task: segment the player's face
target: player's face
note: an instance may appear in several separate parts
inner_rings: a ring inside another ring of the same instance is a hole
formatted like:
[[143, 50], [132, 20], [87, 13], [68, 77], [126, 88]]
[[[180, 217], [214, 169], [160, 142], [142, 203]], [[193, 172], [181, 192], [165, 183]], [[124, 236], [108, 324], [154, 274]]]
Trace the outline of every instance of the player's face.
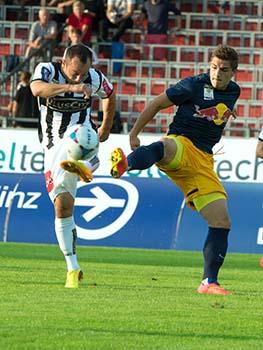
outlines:
[[220, 59], [217, 57], [213, 57], [210, 63], [210, 77], [211, 83], [213, 87], [219, 90], [225, 90], [227, 87], [234, 73], [234, 71], [232, 70], [230, 62], [225, 60]]
[[66, 59], [62, 61], [62, 69], [69, 82], [76, 84], [81, 83], [85, 78], [91, 65], [91, 61], [90, 63], [89, 59], [87, 63], [82, 63], [79, 59], [78, 57], [75, 57], [71, 59]]

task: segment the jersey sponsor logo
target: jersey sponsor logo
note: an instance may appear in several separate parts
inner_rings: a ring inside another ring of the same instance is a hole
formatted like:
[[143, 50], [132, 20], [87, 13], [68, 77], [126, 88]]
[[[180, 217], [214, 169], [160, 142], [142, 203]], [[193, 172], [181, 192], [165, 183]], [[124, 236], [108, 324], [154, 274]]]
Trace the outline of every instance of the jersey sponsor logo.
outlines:
[[209, 85], [205, 85], [204, 88], [204, 100], [213, 100], [214, 98], [214, 92], [213, 87]]
[[112, 90], [111, 88], [105, 79], [103, 79], [102, 85], [105, 92], [108, 97], [111, 93], [112, 91]]
[[230, 117], [234, 115], [232, 111], [223, 103], [220, 103], [215, 106], [212, 106], [208, 108], [202, 109], [197, 105], [195, 105], [196, 113], [195, 112], [193, 116], [199, 118], [204, 118], [208, 120], [209, 121], [213, 121], [216, 125], [220, 125], [227, 122]]
[[70, 113], [79, 112], [86, 109], [91, 106], [90, 105], [90, 101], [89, 99], [79, 98], [75, 98], [61, 97], [55, 96], [57, 97], [48, 98], [47, 101], [47, 107], [57, 112], [66, 112]]

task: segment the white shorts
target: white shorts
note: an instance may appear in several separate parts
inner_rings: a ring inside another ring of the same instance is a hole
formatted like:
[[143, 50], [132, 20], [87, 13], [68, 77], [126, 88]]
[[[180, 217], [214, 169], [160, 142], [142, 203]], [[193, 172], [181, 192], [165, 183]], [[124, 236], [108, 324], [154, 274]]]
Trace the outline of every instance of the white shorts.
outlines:
[[[46, 181], [46, 187], [50, 198], [53, 203], [55, 199], [59, 194], [67, 192], [71, 194], [74, 199], [76, 195], [78, 176], [72, 173], [67, 172], [63, 169], [60, 166], [61, 161], [69, 159], [68, 158], [65, 144], [67, 135], [72, 132], [72, 127], [74, 130], [75, 126], [68, 128], [63, 138], [55, 141], [53, 146], [50, 149], [46, 148], [44, 150], [44, 173]], [[97, 155], [94, 155], [93, 157], [82, 162], [93, 172], [99, 167], [99, 160]]]

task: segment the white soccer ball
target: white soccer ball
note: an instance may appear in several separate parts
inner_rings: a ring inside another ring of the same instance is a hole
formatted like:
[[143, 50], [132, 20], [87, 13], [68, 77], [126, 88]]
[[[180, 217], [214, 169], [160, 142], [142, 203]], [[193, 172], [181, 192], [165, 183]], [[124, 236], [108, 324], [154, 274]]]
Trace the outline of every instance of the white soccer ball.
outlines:
[[78, 124], [70, 133], [67, 138], [66, 146], [67, 148], [67, 153], [69, 158], [75, 160], [84, 160], [92, 158], [98, 152], [99, 144], [99, 140], [97, 132], [93, 129], [91, 125], [86, 125]]

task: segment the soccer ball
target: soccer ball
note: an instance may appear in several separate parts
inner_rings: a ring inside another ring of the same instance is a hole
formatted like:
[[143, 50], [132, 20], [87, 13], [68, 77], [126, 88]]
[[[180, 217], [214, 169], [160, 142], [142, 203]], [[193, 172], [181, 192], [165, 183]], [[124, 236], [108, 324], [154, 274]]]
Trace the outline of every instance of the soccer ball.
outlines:
[[69, 134], [67, 138], [66, 143], [67, 153], [69, 158], [75, 160], [84, 160], [92, 158], [98, 152], [99, 144], [99, 140], [98, 135], [91, 125], [86, 125], [78, 124]]

